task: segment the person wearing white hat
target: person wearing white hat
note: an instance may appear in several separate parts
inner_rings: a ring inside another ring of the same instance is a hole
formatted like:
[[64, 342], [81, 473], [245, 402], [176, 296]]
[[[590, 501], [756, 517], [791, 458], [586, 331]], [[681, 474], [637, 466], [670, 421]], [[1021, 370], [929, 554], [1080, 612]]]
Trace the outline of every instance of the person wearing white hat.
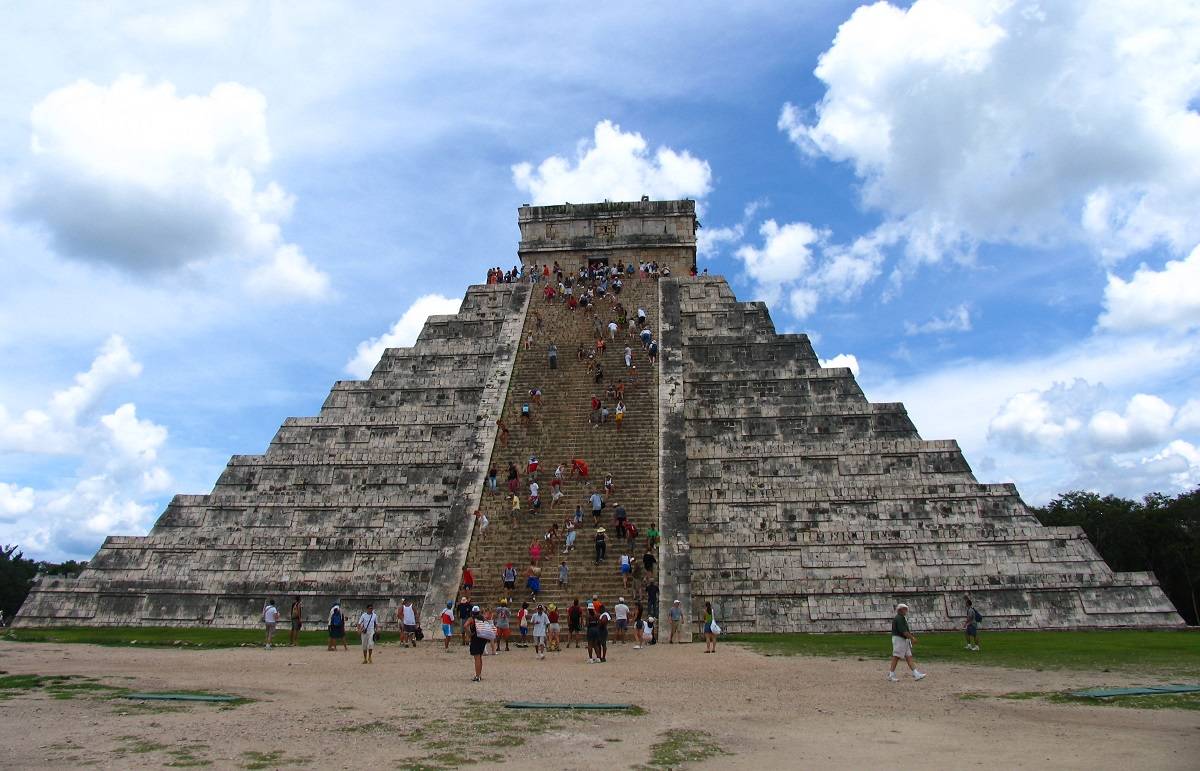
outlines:
[[909, 607], [904, 603], [899, 603], [896, 608], [896, 614], [893, 620], [891, 629], [892, 653], [887, 679], [891, 682], [899, 681], [895, 671], [900, 660], [904, 659], [912, 674], [914, 680], [919, 681], [927, 675], [917, 669], [912, 653], [912, 646], [916, 639], [910, 630], [906, 615]]
[[677, 599], [673, 601], [671, 608], [667, 611], [670, 622], [670, 631], [668, 641], [669, 644], [674, 644], [677, 640], [682, 620], [682, 610], [681, 601]]

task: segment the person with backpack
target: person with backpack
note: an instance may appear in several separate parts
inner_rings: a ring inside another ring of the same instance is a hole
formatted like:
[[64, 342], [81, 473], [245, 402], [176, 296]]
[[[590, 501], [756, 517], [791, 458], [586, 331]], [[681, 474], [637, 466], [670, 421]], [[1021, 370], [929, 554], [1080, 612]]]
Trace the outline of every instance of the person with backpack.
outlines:
[[495, 652], [500, 653], [499, 643], [503, 641], [505, 653], [510, 650], [509, 644], [510, 634], [510, 619], [511, 615], [508, 606], [508, 599], [502, 598], [493, 613], [494, 622], [497, 630], [497, 639], [495, 642]]
[[[474, 660], [474, 673], [473, 682], [480, 682], [482, 671], [482, 659], [488, 643], [490, 639], [480, 634], [482, 630], [478, 627], [484, 623], [479, 605], [474, 605], [469, 608], [470, 615], [464, 625], [470, 636], [469, 651]], [[494, 640], [494, 630], [491, 634]]]
[[965, 601], [967, 608], [966, 619], [964, 627], [966, 642], [966, 649], [972, 651], [980, 651], [978, 636], [978, 624], [984, 619], [976, 607], [974, 607], [972, 599], [968, 596]]
[[328, 651], [335, 651], [339, 640], [344, 650], [348, 650], [345, 640], [345, 618], [339, 602], [335, 601], [331, 608], [328, 619], [329, 638]]

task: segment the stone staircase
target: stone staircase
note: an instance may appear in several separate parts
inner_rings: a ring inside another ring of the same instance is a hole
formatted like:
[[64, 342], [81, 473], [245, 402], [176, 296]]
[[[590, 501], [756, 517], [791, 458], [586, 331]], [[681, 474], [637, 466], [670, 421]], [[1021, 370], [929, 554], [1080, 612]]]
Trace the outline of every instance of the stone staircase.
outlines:
[[[635, 333], [619, 329], [615, 340], [609, 339], [606, 324], [615, 318], [614, 304], [602, 298], [593, 310], [569, 310], [560, 298], [546, 303], [541, 284], [535, 284], [502, 416], [511, 433], [506, 448], [497, 436], [490, 462], [498, 471], [498, 493], [483, 493], [481, 507], [491, 522], [484, 535], [473, 533], [467, 561], [476, 579], [472, 598], [488, 608], [510, 593], [503, 588], [502, 569], [511, 561], [519, 574], [511, 599], [517, 606], [531, 597], [524, 585], [531, 541], [543, 538], [553, 522], [560, 524], [556, 548], [543, 552], [540, 601], [564, 609], [576, 597], [586, 601], [595, 593], [610, 607], [623, 595], [631, 606], [644, 577], [641, 562], [650, 523], [658, 518], [658, 376]], [[658, 282], [638, 276], [626, 282], [619, 299], [632, 318], [639, 307], [646, 309], [649, 329], [658, 337]], [[606, 386], [625, 380], [626, 417], [619, 432], [611, 417], [606, 425], [592, 426], [590, 400], [594, 393], [611, 409], [616, 405], [604, 398]], [[607, 557], [599, 566], [594, 563], [594, 526], [588, 497], [594, 488], [602, 490], [606, 474], [613, 476], [614, 488], [600, 521], [607, 531]], [[563, 483], [564, 497], [553, 506], [550, 481], [559, 462], [569, 471], [572, 458], [582, 458], [589, 465], [589, 480], [567, 478]], [[594, 351], [596, 319], [601, 323], [608, 348], [595, 356], [603, 366], [604, 382], [597, 385], [577, 350]], [[639, 531], [634, 550], [616, 536], [612, 513], [615, 503], [622, 504]], [[510, 462], [520, 470], [521, 513], [515, 526], [510, 522], [511, 497], [505, 483]], [[564, 522], [579, 505], [584, 514], [573, 552], [563, 554]], [[539, 457], [540, 512], [529, 506], [527, 465], [530, 455]], [[533, 415], [526, 426], [521, 419], [521, 406], [532, 388], [542, 389], [542, 406], [531, 404]], [[624, 588], [619, 568], [620, 554], [629, 553], [635, 562], [629, 590]], [[624, 365], [623, 351], [627, 344], [632, 350], [638, 378], [634, 383]], [[565, 589], [557, 585], [560, 561], [567, 561], [570, 581]], [[550, 370], [546, 351], [552, 341], [558, 348], [558, 369]]]

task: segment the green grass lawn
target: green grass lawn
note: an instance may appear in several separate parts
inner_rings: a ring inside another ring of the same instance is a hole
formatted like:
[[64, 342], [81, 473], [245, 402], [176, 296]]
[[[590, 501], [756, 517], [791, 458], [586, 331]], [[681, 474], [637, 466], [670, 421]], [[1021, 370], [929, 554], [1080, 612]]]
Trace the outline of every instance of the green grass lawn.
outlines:
[[[965, 651], [963, 636], [958, 633], [920, 633], [914, 651], [917, 662], [934, 661], [1034, 669], [1061, 669], [1149, 673], [1181, 677], [1200, 677], [1200, 631], [1024, 631], [981, 633], [982, 652]], [[816, 635], [794, 634], [743, 634], [725, 636], [721, 640], [746, 645], [764, 654], [842, 657], [858, 657], [883, 660], [890, 656], [890, 637], [885, 634], [836, 634]]]
[[[79, 643], [119, 646], [127, 645], [173, 647], [179, 642], [192, 647], [221, 648], [238, 647], [248, 643], [261, 645], [266, 637], [262, 629], [185, 628], [163, 627], [63, 627], [59, 628], [19, 628], [7, 629], [0, 639], [23, 642]], [[299, 644], [303, 646], [327, 645], [328, 636], [325, 630], [301, 631]], [[289, 631], [281, 630], [274, 635], [276, 645], [287, 645]], [[352, 648], [358, 644], [358, 634], [348, 631], [346, 641]]]

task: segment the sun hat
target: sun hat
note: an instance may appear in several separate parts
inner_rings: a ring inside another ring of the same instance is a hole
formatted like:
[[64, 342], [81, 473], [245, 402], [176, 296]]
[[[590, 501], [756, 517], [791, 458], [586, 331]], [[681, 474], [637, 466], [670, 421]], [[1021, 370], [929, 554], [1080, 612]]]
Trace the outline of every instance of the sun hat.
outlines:
[[548, 609], [552, 611], [557, 609], [557, 607], [555, 603], [550, 603], [548, 607]]
[[474, 614], [480, 612], [480, 608], [478, 605], [474, 605], [471, 610]]
[[910, 608], [907, 604], [903, 603], [899, 603], [896, 607], [897, 610], [904, 609], [906, 610]]
[[625, 602], [625, 598], [623, 597], [619, 597], [619, 602]]
[[605, 533], [606, 531], [607, 530], [603, 527], [601, 527], [597, 529], [598, 534], [599, 533]]
[[504, 598], [500, 600], [500, 605], [505, 607], [508, 603], [508, 599]]
[[673, 601], [673, 604], [681, 604], [681, 601], [677, 599]]

